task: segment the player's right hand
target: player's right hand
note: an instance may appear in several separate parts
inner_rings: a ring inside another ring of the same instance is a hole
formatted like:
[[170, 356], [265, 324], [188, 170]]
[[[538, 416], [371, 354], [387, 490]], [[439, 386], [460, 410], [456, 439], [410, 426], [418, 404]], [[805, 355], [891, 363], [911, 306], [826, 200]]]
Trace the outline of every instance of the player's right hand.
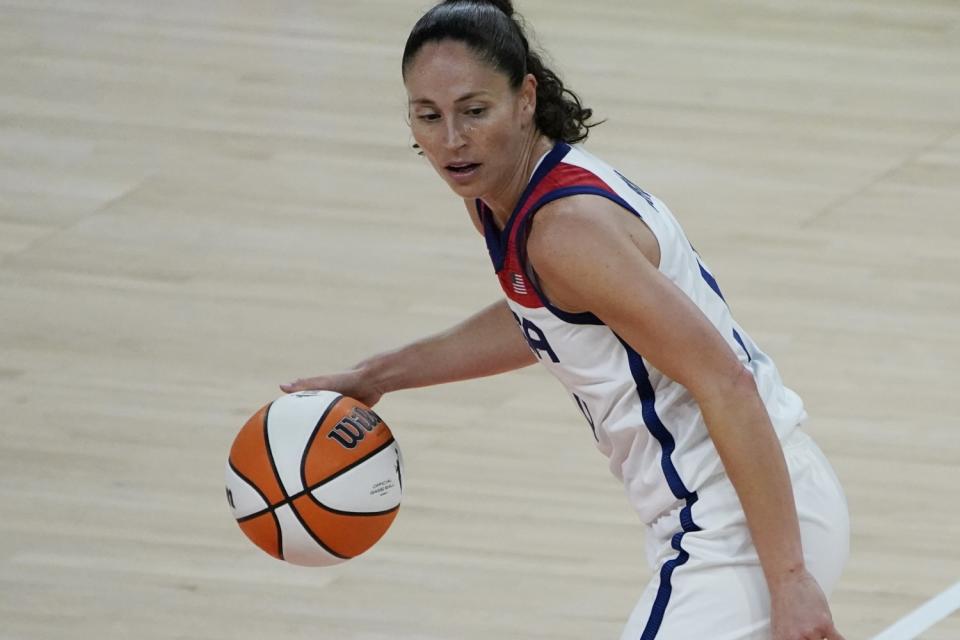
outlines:
[[834, 626], [828, 603], [821, 589], [811, 574], [804, 570], [770, 589], [771, 599], [771, 626], [773, 640], [845, 640]]
[[383, 392], [369, 381], [369, 377], [365, 375], [362, 369], [357, 368], [340, 373], [297, 379], [291, 382], [280, 385], [280, 389], [285, 393], [292, 393], [309, 390], [322, 390], [333, 391], [353, 398], [372, 408], [382, 397]]

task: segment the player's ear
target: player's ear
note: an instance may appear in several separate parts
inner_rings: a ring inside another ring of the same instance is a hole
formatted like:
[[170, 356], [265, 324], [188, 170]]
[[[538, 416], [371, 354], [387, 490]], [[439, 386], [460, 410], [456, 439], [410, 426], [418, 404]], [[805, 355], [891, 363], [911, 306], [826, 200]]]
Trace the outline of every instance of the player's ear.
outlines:
[[537, 89], [538, 83], [536, 77], [532, 74], [528, 73], [524, 78], [520, 87], [519, 93], [521, 114], [526, 122], [529, 117], [531, 122], [535, 122], [535, 118], [537, 103]]

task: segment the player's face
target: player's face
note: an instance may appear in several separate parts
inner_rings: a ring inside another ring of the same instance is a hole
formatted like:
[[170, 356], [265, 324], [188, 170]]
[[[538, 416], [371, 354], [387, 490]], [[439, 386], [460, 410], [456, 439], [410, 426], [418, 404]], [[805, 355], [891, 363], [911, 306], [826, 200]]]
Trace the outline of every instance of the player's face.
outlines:
[[516, 181], [518, 159], [533, 133], [533, 116], [535, 109], [535, 83], [525, 82], [518, 91], [511, 88], [507, 76], [480, 59], [464, 43], [445, 40], [425, 45], [409, 64], [405, 80], [409, 101], [410, 126], [415, 140], [436, 171], [459, 196], [466, 198], [476, 198], [498, 193]]

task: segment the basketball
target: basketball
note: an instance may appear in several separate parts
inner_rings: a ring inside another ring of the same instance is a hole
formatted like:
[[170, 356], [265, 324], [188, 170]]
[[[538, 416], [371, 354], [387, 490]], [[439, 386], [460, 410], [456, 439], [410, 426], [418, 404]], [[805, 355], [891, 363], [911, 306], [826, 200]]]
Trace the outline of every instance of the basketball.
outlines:
[[226, 497], [240, 530], [256, 545], [273, 557], [298, 565], [327, 566], [341, 563], [368, 550], [384, 535], [398, 513], [402, 492], [403, 466], [401, 452], [388, 426], [369, 408], [355, 399], [330, 391], [304, 391], [280, 397], [254, 414], [239, 431], [230, 450], [226, 471]]

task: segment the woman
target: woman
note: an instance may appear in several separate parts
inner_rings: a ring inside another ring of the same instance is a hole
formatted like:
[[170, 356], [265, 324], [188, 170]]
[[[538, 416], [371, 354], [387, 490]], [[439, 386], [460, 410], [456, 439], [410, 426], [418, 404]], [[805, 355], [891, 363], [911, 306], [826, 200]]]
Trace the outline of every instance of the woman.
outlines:
[[591, 114], [530, 49], [509, 0], [451, 0], [435, 6], [418, 21], [408, 39], [402, 64], [414, 140], [436, 171], [464, 201], [471, 220], [485, 239], [506, 298], [445, 332], [361, 362], [353, 370], [281, 385], [285, 392], [316, 388], [332, 389], [374, 405], [385, 392], [495, 374], [541, 362], [567, 387], [585, 416], [614, 474], [623, 480], [629, 498], [648, 526], [648, 556], [655, 574], [626, 625], [622, 639], [838, 639], [824, 594], [835, 585], [847, 557], [849, 524], [843, 492], [820, 449], [797, 427], [806, 418], [801, 400], [782, 384], [774, 364], [733, 320], [717, 284], [665, 205], [574, 144], [586, 138]]

